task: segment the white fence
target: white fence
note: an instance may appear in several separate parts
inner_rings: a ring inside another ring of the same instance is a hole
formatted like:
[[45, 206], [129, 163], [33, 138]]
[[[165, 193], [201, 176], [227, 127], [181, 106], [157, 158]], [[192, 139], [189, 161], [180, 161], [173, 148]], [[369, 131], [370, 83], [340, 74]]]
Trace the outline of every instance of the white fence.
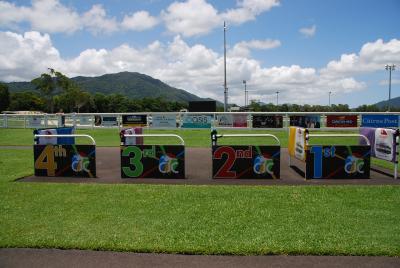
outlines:
[[[202, 112], [188, 112], [184, 113], [176, 112], [172, 112], [160, 113], [89, 113], [55, 114], [4, 114], [0, 115], [0, 128], [45, 128], [67, 126], [73, 126], [77, 128], [122, 128], [122, 115], [147, 115], [147, 122], [144, 128], [165, 129], [166, 127], [158, 127], [152, 125], [152, 120], [155, 115], [163, 115], [167, 116], [176, 115], [176, 127], [168, 127], [168, 129], [191, 128], [184, 126], [183, 120], [185, 116], [195, 115], [211, 117], [210, 128], [239, 129], [253, 129], [253, 117], [256, 115], [282, 116], [282, 127], [278, 128], [275, 127], [271, 128], [266, 127], [262, 129], [287, 130], [290, 124], [290, 116], [320, 116], [320, 125], [318, 129], [322, 130], [326, 129], [333, 130], [354, 130], [361, 126], [361, 115], [389, 115], [400, 116], [398, 112], [329, 112], [320, 113], [314, 112], [218, 112], [214, 113]], [[352, 115], [357, 116], [357, 127], [327, 127], [327, 115]], [[224, 127], [219, 124], [218, 119], [222, 115], [245, 115], [247, 122], [246, 127]], [[116, 117], [116, 124], [106, 124], [96, 125], [95, 116], [106, 117]]]

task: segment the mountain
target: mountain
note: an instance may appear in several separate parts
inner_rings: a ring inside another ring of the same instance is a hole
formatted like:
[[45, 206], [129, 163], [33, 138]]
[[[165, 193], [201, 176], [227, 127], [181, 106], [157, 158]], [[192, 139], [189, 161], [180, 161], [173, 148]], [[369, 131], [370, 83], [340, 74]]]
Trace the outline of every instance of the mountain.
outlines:
[[[155, 79], [147, 75], [135, 72], [119, 72], [121, 73], [107, 74], [96, 77], [87, 77], [81, 76], [70, 78], [74, 81], [84, 90], [93, 93], [113, 94], [118, 93], [132, 98], [136, 98], [140, 99], [148, 97], [149, 98], [155, 98], [160, 97], [166, 100], [182, 102], [206, 100], [184, 90], [175, 88], [168, 85], [157, 79]], [[35, 87], [29, 82], [12, 82], [10, 83], [5, 83], [8, 85], [10, 92], [34, 91]], [[219, 106], [222, 103], [218, 103]]]
[[[394, 108], [400, 108], [400, 97], [395, 97], [390, 100], [390, 106]], [[382, 101], [375, 104], [378, 108], [385, 108], [385, 110], [388, 106], [388, 102], [389, 103], [387, 99], [386, 101]]]

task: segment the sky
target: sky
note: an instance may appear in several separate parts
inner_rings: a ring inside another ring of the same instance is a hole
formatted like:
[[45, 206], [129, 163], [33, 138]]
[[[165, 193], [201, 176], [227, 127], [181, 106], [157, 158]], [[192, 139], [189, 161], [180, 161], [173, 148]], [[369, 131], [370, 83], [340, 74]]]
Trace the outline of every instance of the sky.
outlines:
[[388, 99], [388, 87], [389, 73], [385, 68], [385, 64], [396, 64], [399, 68], [392, 72], [392, 97], [400, 96], [400, 0], [226, 0], [222, 1], [200, 0], [112, 0], [88, 0], [84, 1], [62, 0], [0, 1], [0, 82], [28, 81], [53, 68], [69, 76], [94, 76], [125, 71], [144, 73], [175, 87], [180, 88], [202, 97], [208, 97], [223, 101], [224, 66], [223, 23], [227, 24], [226, 38], [227, 48], [227, 80], [229, 103], [244, 104], [244, 79], [249, 91], [249, 99], [267, 103], [276, 101], [276, 91], [279, 91], [279, 103], [314, 104], [327, 105], [330, 91], [332, 104], [348, 104], [352, 107]]

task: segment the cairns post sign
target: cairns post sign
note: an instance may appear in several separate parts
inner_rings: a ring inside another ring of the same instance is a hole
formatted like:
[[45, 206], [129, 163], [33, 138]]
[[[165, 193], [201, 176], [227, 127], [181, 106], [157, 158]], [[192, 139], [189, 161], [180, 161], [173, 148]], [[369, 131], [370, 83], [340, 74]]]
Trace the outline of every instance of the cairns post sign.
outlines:
[[387, 128], [394, 127], [396, 128], [399, 127], [399, 116], [397, 115], [387, 115], [381, 114], [377, 115], [373, 115], [367, 114], [369, 115], [362, 115], [361, 124], [362, 127]]

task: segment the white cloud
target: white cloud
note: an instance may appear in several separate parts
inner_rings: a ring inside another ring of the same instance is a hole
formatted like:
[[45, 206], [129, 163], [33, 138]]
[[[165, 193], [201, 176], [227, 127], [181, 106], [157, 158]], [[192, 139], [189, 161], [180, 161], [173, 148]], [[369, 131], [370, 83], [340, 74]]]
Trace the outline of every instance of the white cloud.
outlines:
[[166, 10], [161, 12], [161, 16], [164, 21], [168, 31], [175, 34], [180, 34], [186, 37], [198, 35], [203, 35], [222, 25], [223, 21], [227, 21], [228, 24], [241, 24], [254, 19], [260, 14], [269, 10], [273, 7], [279, 6], [279, 0], [248, 0], [238, 1], [235, 8], [220, 12], [213, 6], [205, 0], [188, 0], [184, 2], [173, 2]]
[[[22, 35], [10, 32], [0, 32], [0, 80], [9, 81], [15, 81], [30, 80], [44, 72], [50, 67], [57, 69], [70, 76], [84, 75], [92, 76], [123, 71], [132, 71], [144, 73], [166, 82], [171, 85], [201, 96], [214, 98], [222, 100], [223, 92], [223, 55], [201, 44], [189, 45], [178, 35], [170, 43], [163, 43], [156, 41], [144, 47], [133, 47], [127, 44], [123, 44], [113, 49], [86, 49], [74, 58], [68, 59], [62, 58], [52, 43], [49, 35], [36, 32], [29, 32]], [[310, 67], [303, 67], [299, 65], [264, 67], [249, 55], [229, 55], [227, 62], [227, 67], [229, 98], [231, 102], [243, 103], [243, 87], [242, 80], [247, 80], [247, 85], [251, 93], [251, 98], [259, 98], [263, 101], [274, 101], [275, 91], [281, 91], [279, 96], [280, 102], [311, 103], [318, 103], [321, 99], [326, 97], [328, 91], [334, 89], [336, 94], [345, 93], [362, 90], [366, 87], [365, 83], [353, 77], [353, 72], [348, 71], [352, 63], [360, 64], [358, 74], [367, 74], [379, 70], [383, 72], [382, 61], [391, 58], [395, 64], [399, 63], [400, 40], [394, 39], [386, 43], [381, 40], [365, 44], [357, 55], [351, 56], [344, 66], [345, 73], [340, 67], [342, 60], [329, 62], [326, 67], [320, 70]], [[253, 48], [269, 48], [268, 42], [259, 42], [255, 40], [241, 43]]]
[[84, 26], [86, 28], [90, 31], [95, 34], [102, 32], [108, 33], [113, 32], [118, 30], [118, 24], [115, 18], [107, 18], [107, 16], [106, 12], [102, 6], [103, 5], [93, 5], [91, 9], [83, 14], [81, 19], [82, 23]]
[[386, 43], [381, 39], [376, 40], [378, 41], [364, 44], [358, 54], [354, 53], [341, 55], [340, 60], [335, 61], [330, 61], [327, 65], [327, 67], [321, 70], [321, 73], [328, 76], [340, 77], [382, 70], [384, 70], [384, 66], [389, 63], [399, 65], [400, 63], [400, 40], [396, 39], [393, 39]]
[[4, 1], [0, 1], [0, 26], [16, 29], [21, 25], [25, 23], [29, 24], [32, 30], [50, 33], [73, 33], [79, 30], [87, 30], [95, 34], [104, 33], [111, 33], [122, 29], [127, 30], [136, 30], [141, 31], [152, 28], [156, 25], [156, 18], [152, 17], [145, 11], [138, 11], [131, 16], [125, 16], [123, 21], [119, 22], [116, 18], [108, 16], [106, 11], [103, 6], [98, 4], [94, 5], [86, 12], [80, 14], [73, 9], [64, 5], [58, 0], [33, 0], [31, 6], [18, 6], [13, 3]]
[[312, 25], [312, 26], [308, 28], [306, 27], [300, 29], [299, 32], [305, 37], [310, 38], [308, 37], [313, 37], [315, 35], [316, 31], [316, 25]]
[[250, 54], [250, 50], [253, 49], [266, 50], [275, 48], [280, 46], [281, 42], [278, 40], [264, 39], [266, 40], [259, 40], [243, 41], [238, 43], [234, 45], [233, 49], [229, 52], [231, 56], [239, 56], [248, 57]]
[[230, 9], [222, 13], [221, 14], [221, 18], [226, 21], [233, 24], [241, 24], [248, 21], [253, 20], [259, 15], [264, 12], [268, 11], [272, 8], [280, 5], [279, 0], [242, 0], [244, 1], [239, 1], [237, 7], [233, 9]]
[[121, 24], [121, 26], [125, 29], [138, 31], [142, 31], [153, 28], [155, 26], [159, 23], [158, 19], [157, 18], [150, 15], [149, 12], [145, 11], [140, 11], [132, 14], [128, 16], [128, 15], [125, 16]]
[[210, 4], [203, 0], [189, 0], [185, 2], [174, 2], [168, 7], [166, 11], [162, 11], [161, 15], [165, 23], [167, 29], [172, 33], [180, 33], [184, 36], [192, 36], [196, 35], [205, 34], [209, 32], [214, 28], [220, 25], [221, 21], [218, 15], [218, 11]]

